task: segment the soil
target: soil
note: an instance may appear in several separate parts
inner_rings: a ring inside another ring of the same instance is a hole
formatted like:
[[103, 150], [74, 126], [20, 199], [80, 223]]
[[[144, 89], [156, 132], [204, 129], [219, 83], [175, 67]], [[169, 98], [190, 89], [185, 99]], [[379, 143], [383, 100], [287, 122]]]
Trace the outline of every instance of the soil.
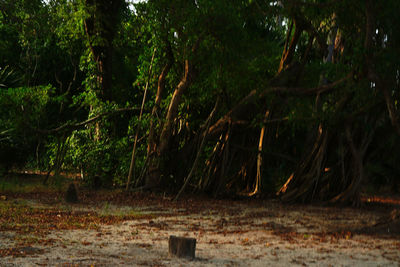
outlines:
[[[204, 198], [184, 199], [174, 203], [171, 197], [155, 194], [112, 192], [79, 192], [79, 204], [69, 204], [64, 202], [62, 193], [34, 193], [24, 194], [2, 193], [1, 203], [23, 203], [31, 219], [23, 218], [24, 214], [15, 215], [13, 227], [9, 228], [10, 222], [4, 219], [0, 225], [0, 266], [265, 266], [400, 266], [400, 198], [385, 204], [382, 198], [365, 198], [363, 208], [311, 206], [307, 205], [286, 205], [272, 199], [242, 200], [219, 200]], [[171, 235], [196, 238], [196, 258], [193, 260], [178, 258], [168, 255], [168, 239]]]

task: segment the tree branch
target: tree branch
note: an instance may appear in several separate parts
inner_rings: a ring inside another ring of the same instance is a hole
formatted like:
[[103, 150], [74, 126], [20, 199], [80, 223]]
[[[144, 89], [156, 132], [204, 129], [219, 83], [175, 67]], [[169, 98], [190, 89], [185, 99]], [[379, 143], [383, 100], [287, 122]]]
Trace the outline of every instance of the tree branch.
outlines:
[[60, 132], [66, 132], [75, 130], [80, 128], [88, 124], [94, 123], [95, 122], [103, 118], [104, 117], [111, 116], [126, 112], [140, 110], [137, 108], [122, 108], [120, 109], [119, 109], [102, 113], [96, 116], [86, 120], [78, 123], [74, 123], [68, 122], [67, 123], [56, 128], [50, 129], [40, 129], [32, 128], [37, 132], [43, 134], [52, 134]]
[[332, 90], [338, 86], [339, 85], [352, 78], [354, 73], [350, 72], [349, 74], [342, 78], [332, 83], [312, 88], [294, 87], [274, 87], [265, 89], [264, 91], [260, 93], [259, 97], [264, 97], [268, 94], [272, 93], [276, 93], [285, 94], [291, 96], [308, 96], [326, 93]]
[[327, 93], [331, 91], [341, 84], [353, 77], [353, 72], [351, 72], [343, 78], [336, 81], [332, 83], [312, 88], [306, 88], [300, 87], [296, 88], [288, 87], [270, 87], [258, 93], [257, 90], [253, 90], [226, 114], [210, 127], [207, 133], [208, 136], [213, 136], [219, 133], [224, 127], [228, 122], [232, 122], [232, 118], [239, 116], [243, 114], [243, 110], [250, 105], [254, 104], [258, 100], [264, 98], [269, 94], [273, 93], [277, 93], [288, 96], [309, 96], [319, 94]]

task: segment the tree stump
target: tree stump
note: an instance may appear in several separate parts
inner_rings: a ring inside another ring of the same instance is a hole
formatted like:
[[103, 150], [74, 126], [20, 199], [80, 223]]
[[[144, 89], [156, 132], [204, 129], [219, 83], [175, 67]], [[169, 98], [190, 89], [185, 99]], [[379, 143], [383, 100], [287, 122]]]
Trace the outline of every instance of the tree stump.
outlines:
[[174, 236], [170, 236], [169, 239], [169, 255], [173, 255], [182, 258], [187, 258], [194, 259], [195, 255], [196, 239], [192, 238], [180, 237]]
[[66, 202], [71, 203], [77, 203], [78, 201], [78, 196], [76, 187], [74, 183], [71, 183], [68, 188], [66, 192], [65, 197]]

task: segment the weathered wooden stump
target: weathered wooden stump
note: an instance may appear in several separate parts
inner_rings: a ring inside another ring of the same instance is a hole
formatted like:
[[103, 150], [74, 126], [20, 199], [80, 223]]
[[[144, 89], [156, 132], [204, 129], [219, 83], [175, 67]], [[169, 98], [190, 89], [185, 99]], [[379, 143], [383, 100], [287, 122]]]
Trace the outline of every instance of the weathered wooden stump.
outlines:
[[65, 197], [66, 202], [71, 203], [77, 203], [78, 201], [78, 196], [76, 186], [74, 183], [71, 183], [68, 188], [66, 192]]
[[173, 255], [182, 258], [186, 258], [195, 259], [195, 254], [196, 240], [197, 239], [184, 237], [170, 236], [169, 239], [169, 255]]

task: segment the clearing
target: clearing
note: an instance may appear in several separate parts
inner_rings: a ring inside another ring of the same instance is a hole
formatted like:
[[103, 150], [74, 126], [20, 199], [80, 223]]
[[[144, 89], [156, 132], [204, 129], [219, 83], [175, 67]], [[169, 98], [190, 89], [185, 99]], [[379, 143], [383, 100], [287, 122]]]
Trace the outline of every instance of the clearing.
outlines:
[[[382, 199], [365, 199], [365, 206], [359, 209], [302, 205], [285, 205], [276, 200], [216, 200], [204, 198], [185, 199], [175, 203], [169, 197], [153, 194], [100, 191], [95, 192], [81, 191], [79, 204], [66, 204], [61, 192], [26, 193], [1, 193], [0, 208], [0, 266], [110, 266], [114, 265], [127, 266], [400, 266], [400, 198], [391, 198], [391, 203], [382, 203]], [[180, 259], [168, 256], [168, 239], [170, 235], [194, 237], [197, 241], [195, 260]]]

